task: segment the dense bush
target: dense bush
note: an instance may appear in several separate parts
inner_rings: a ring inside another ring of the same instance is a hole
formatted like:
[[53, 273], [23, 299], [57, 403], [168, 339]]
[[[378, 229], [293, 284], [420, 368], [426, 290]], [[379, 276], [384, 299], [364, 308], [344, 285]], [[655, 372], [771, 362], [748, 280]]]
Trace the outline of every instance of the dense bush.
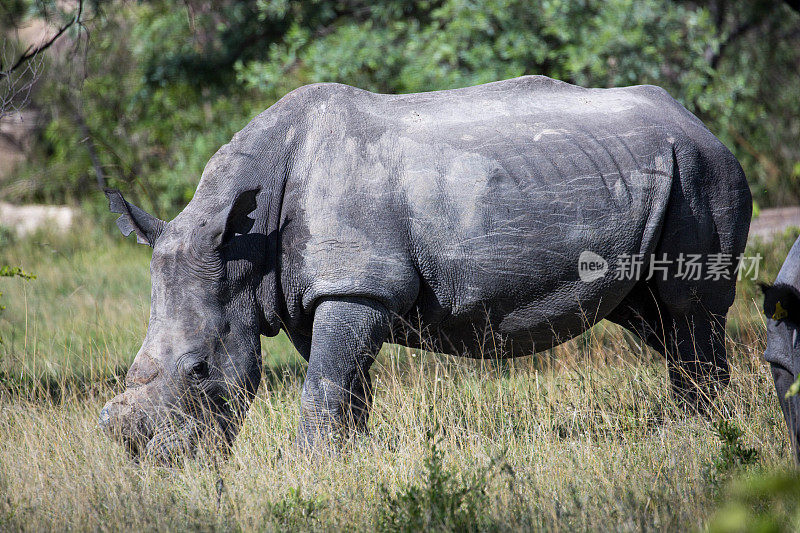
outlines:
[[[119, 0], [86, 6], [85, 31], [76, 28], [73, 39], [85, 46], [77, 53], [70, 47], [52, 60], [35, 102], [45, 118], [31, 161], [3, 186], [5, 197], [50, 200], [97, 198], [97, 181], [108, 181], [163, 216], [170, 216], [189, 199], [208, 158], [255, 114], [293, 88], [313, 81], [339, 81], [382, 92], [407, 92], [451, 88], [527, 74], [543, 74], [586, 86], [615, 86], [643, 83], [661, 84], [698, 116], [736, 153], [746, 170], [757, 202], [764, 205], [800, 202], [800, 118], [794, 110], [800, 93], [796, 75], [800, 62], [800, 15], [781, 2], [732, 0], [661, 2], [654, 0], [601, 0], [524, 2], [518, 0], [385, 2], [260, 0], [209, 2], [194, 0], [178, 3], [159, 0], [132, 3]], [[54, 11], [56, 3], [19, 1], [5, 25], [20, 24], [24, 17]]]

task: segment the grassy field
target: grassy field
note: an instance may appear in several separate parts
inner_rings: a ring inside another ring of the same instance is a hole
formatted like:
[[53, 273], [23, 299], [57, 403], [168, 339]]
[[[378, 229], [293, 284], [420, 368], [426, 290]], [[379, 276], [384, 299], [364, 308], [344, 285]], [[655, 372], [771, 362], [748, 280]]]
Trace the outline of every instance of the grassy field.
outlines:
[[[99, 432], [95, 421], [102, 405], [116, 393], [145, 333], [149, 298], [148, 249], [95, 230], [89, 221], [71, 236], [38, 235], [20, 242], [0, 236], [0, 264], [18, 265], [38, 276], [36, 280], [0, 279], [6, 309], [0, 317], [0, 511], [0, 530], [35, 529], [159, 530], [164, 529], [347, 529], [576, 530], [690, 530], [729, 524], [722, 510], [731, 495], [730, 479], [792, 469], [783, 422], [767, 365], [761, 360], [765, 328], [758, 312], [758, 295], [752, 282], [741, 285], [728, 330], [733, 382], [707, 416], [689, 416], [670, 398], [664, 359], [645, 349], [633, 336], [607, 323], [549, 352], [504, 363], [463, 360], [386, 345], [374, 367], [376, 394], [370, 435], [353, 441], [338, 458], [308, 460], [293, 449], [304, 364], [284, 336], [265, 340], [265, 380], [229, 461], [220, 464], [190, 461], [175, 469], [136, 465]], [[761, 279], [772, 279], [797, 232], [768, 245], [753, 248], [766, 257]]]

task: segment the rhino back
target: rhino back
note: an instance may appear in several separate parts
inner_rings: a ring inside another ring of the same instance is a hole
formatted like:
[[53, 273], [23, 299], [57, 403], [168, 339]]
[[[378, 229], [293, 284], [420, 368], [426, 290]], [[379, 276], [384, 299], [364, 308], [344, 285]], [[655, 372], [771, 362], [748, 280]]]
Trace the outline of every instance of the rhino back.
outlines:
[[300, 314], [326, 296], [359, 294], [377, 298], [401, 316], [418, 310], [426, 323], [455, 330], [475, 321], [477, 314], [486, 313], [493, 328], [504, 334], [534, 338], [541, 344], [557, 334], [573, 334], [615, 308], [634, 282], [609, 275], [587, 284], [579, 280], [578, 257], [587, 249], [605, 258], [613, 272], [619, 255], [651, 253], [655, 249], [673, 181], [674, 145], [708, 133], [701, 123], [659, 89], [650, 87], [603, 90], [585, 89], [541, 77], [528, 77], [464, 89], [412, 95], [379, 95], [344, 86], [330, 85], [308, 89], [319, 93], [297, 124], [303, 137], [284, 196], [282, 236], [284, 288], [290, 310]]

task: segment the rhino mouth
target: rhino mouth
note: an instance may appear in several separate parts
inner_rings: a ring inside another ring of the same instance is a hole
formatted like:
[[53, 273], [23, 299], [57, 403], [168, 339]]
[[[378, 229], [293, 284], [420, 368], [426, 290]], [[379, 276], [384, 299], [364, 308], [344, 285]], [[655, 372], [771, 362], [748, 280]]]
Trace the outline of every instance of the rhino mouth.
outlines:
[[134, 459], [140, 456], [155, 433], [156, 425], [154, 419], [123, 394], [108, 403], [102, 410], [99, 417], [98, 424], [105, 434], [120, 443], [125, 451]]
[[184, 458], [194, 458], [200, 448], [211, 448], [210, 443], [218, 444], [213, 448], [219, 448], [220, 438], [215, 438], [220, 432], [210, 430], [198, 419], [188, 416], [173, 416], [157, 425], [150, 421], [131, 431], [110, 430], [105, 428], [107, 434], [122, 445], [123, 449], [134, 462], [151, 462], [165, 466], [173, 466]]
[[194, 457], [200, 441], [200, 428], [196, 419], [189, 417], [180, 420], [172, 419], [159, 427], [145, 445], [140, 456], [160, 464], [174, 464], [181, 458], [186, 457], [190, 458]]
[[229, 452], [233, 439], [230, 421], [218, 413], [207, 413], [201, 417], [175, 412], [166, 416], [154, 417], [135, 407], [127, 409], [124, 417], [114, 417], [110, 414], [108, 406], [101, 411], [99, 422], [101, 429], [110, 437], [120, 443], [131, 459], [138, 463], [151, 461], [164, 466], [174, 466], [185, 458], [195, 458], [201, 449], [208, 452], [221, 452], [225, 455]]

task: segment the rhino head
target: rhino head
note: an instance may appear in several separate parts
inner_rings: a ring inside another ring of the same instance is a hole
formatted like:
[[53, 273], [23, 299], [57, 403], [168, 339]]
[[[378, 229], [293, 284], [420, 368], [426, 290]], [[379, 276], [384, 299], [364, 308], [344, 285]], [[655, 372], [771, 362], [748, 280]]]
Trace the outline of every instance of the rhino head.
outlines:
[[99, 424], [104, 431], [118, 441], [135, 457], [148, 456], [160, 462], [169, 462], [179, 456], [193, 453], [206, 442], [227, 448], [233, 441], [260, 382], [261, 368], [260, 333], [274, 335], [257, 294], [264, 276], [266, 256], [262, 235], [249, 233], [255, 222], [247, 216], [256, 209], [257, 190], [243, 192], [214, 212], [189, 206], [169, 224], [126, 202], [118, 190], [106, 190], [111, 210], [122, 215], [117, 222], [124, 235], [135, 233], [139, 242], [153, 246], [151, 265], [152, 288], [150, 317], [146, 337], [126, 376], [126, 390], [107, 403], [100, 413]]
[[792, 247], [773, 285], [761, 284], [764, 295], [764, 310], [767, 320], [767, 345], [764, 356], [770, 365], [778, 397], [788, 429], [795, 460], [800, 462], [800, 396], [789, 389], [800, 376], [800, 237]]

